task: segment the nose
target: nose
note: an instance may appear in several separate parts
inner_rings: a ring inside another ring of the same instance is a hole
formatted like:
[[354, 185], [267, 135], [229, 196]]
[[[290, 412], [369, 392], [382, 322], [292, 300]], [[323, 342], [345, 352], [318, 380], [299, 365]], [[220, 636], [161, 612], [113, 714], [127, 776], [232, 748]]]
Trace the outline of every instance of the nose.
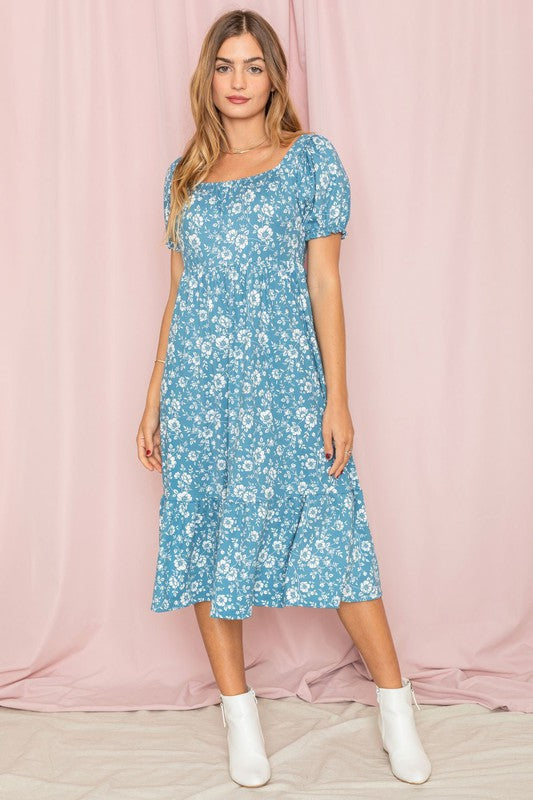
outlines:
[[233, 90], [241, 91], [245, 89], [245, 82], [244, 73], [243, 69], [236, 67], [233, 73], [232, 86]]

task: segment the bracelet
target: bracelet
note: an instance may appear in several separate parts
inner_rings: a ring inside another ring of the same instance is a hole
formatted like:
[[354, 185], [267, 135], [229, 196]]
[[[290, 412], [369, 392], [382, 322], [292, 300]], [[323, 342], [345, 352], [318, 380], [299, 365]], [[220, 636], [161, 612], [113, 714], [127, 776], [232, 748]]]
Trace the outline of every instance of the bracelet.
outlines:
[[154, 363], [158, 361], [164, 364], [165, 362], [165, 361], [160, 359], [156, 359], [155, 358]]

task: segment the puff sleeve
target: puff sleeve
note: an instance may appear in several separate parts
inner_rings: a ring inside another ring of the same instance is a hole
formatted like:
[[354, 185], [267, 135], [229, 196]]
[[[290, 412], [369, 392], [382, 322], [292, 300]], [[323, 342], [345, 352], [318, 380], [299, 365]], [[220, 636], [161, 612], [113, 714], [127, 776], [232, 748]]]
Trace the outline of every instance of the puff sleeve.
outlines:
[[[167, 170], [164, 180], [163, 200], [163, 204], [165, 227], [167, 225], [170, 212], [170, 192], [171, 184], [175, 168], [181, 159], [181, 155], [170, 164]], [[174, 245], [169, 237], [166, 242], [166, 246], [170, 249], [180, 251], [179, 245]]]
[[341, 232], [341, 239], [345, 238], [347, 233], [346, 228], [350, 213], [350, 185], [348, 175], [334, 146], [328, 138], [320, 134], [313, 134], [307, 141], [307, 200], [304, 221], [305, 241], [314, 238], [326, 236], [332, 233]]

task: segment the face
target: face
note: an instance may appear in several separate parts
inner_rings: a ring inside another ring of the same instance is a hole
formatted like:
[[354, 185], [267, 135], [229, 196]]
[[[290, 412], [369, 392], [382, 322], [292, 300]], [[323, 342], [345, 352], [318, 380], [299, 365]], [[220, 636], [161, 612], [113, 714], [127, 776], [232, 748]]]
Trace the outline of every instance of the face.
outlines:
[[[219, 49], [215, 63], [212, 84], [212, 93], [214, 104], [225, 117], [237, 119], [244, 119], [262, 112], [269, 98], [272, 85], [266, 69], [262, 51], [256, 39], [251, 34], [247, 33], [240, 36], [234, 36], [225, 40]], [[241, 97], [247, 99], [240, 102], [232, 101], [232, 97]]]

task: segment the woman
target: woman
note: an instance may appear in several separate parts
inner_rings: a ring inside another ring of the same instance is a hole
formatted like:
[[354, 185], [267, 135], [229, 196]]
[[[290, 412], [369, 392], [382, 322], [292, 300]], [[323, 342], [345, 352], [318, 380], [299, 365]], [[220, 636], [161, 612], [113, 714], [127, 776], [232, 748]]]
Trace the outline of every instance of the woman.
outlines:
[[[431, 768], [415, 727], [411, 683], [401, 674], [381, 598], [380, 575], [352, 451], [354, 431], [348, 405], [345, 371], [345, 333], [338, 264], [340, 247], [350, 212], [350, 185], [334, 145], [322, 134], [303, 132], [288, 95], [286, 59], [275, 31], [258, 13], [238, 10], [221, 15], [206, 35], [191, 85], [192, 107], [197, 129], [184, 153], [170, 164], [164, 182], [166, 242], [171, 252], [171, 289], [161, 328], [158, 353], [137, 438], [139, 460], [149, 469], [162, 472], [159, 550], [151, 610], [161, 612], [193, 605], [219, 691], [232, 780], [249, 787], [264, 785], [271, 776], [253, 688], [246, 683], [242, 642], [242, 620], [251, 616], [253, 604], [277, 607], [292, 605], [335, 608], [376, 683], [379, 728], [395, 777], [414, 784], [427, 781]], [[307, 245], [307, 275], [303, 267]]]

